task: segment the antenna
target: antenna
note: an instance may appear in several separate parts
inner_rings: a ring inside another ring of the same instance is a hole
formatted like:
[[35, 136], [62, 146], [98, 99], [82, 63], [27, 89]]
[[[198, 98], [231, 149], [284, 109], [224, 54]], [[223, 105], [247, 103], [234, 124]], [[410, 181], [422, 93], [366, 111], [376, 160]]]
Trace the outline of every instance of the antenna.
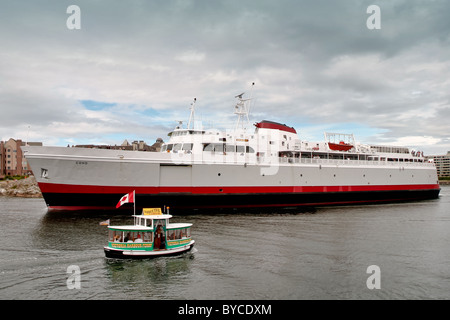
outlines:
[[183, 120], [176, 120], [177, 123], [178, 121], [178, 127], [177, 125], [176, 129], [182, 129]]
[[28, 125], [28, 127], [26, 139], [25, 145], [28, 146], [29, 133], [30, 129], [30, 125]]
[[[249, 99], [250, 101], [253, 100], [253, 88], [255, 84], [255, 82], [252, 82], [251, 92], [250, 95], [250, 99]], [[251, 104], [249, 104], [248, 113], [249, 114], [250, 114], [250, 110]]]
[[190, 129], [191, 129], [190, 126], [192, 122], [193, 126], [196, 126], [194, 125], [195, 117], [195, 108], [196, 98], [193, 99], [195, 100], [191, 103], [190, 108], [191, 111], [189, 120], [187, 128]]

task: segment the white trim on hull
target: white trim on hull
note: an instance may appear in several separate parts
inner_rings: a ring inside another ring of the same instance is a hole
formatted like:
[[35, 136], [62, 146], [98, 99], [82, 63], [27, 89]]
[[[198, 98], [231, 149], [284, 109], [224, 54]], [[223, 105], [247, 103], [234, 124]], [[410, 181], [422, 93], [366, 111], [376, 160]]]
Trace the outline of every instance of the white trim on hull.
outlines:
[[189, 244], [179, 247], [171, 249], [164, 249], [151, 251], [139, 250], [125, 250], [117, 249], [105, 246], [104, 248], [105, 254], [107, 258], [133, 259], [154, 258], [158, 257], [167, 256], [178, 255], [189, 251], [193, 249], [196, 240], [191, 240]]

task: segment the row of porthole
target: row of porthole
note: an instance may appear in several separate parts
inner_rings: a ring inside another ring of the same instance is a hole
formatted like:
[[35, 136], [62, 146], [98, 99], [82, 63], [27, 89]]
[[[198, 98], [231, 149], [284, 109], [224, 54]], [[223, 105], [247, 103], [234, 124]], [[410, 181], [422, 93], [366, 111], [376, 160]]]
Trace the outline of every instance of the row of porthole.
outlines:
[[[303, 174], [300, 174], [300, 177], [303, 177]], [[336, 177], [336, 174], [333, 174], [333, 177]], [[363, 173], [363, 177], [366, 177], [365, 173], [364, 175]], [[390, 179], [392, 176], [393, 175], [389, 175]], [[414, 175], [411, 176], [414, 177]]]
[[[221, 173], [218, 173], [218, 176], [221, 176]], [[303, 174], [300, 174], [300, 177], [303, 177]], [[336, 174], [333, 174], [333, 177], [336, 177]], [[364, 177], [367, 175], [363, 174], [363, 178]], [[389, 175], [389, 177], [392, 177], [392, 175]], [[263, 173], [262, 176], [265, 176]], [[414, 175], [411, 176], [414, 177]]]
[[[223, 189], [219, 189], [219, 192], [223, 192]], [[221, 176], [221, 173], [218, 173], [218, 176]], [[304, 176], [302, 175], [304, 174], [300, 174], [300, 177]], [[334, 174], [334, 177], [336, 177], [336, 174]], [[392, 175], [389, 175], [389, 177], [392, 177]], [[263, 173], [262, 176], [265, 176]], [[365, 177], [365, 174], [362, 176]], [[411, 176], [414, 177], [414, 175]]]

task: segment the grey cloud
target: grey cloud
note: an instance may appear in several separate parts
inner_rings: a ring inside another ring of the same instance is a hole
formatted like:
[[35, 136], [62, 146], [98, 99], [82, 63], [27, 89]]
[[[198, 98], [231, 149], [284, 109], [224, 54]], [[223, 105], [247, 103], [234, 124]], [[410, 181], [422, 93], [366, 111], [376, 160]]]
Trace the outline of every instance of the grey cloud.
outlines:
[[[200, 110], [213, 119], [231, 119], [233, 96], [249, 89], [250, 82], [255, 81], [254, 95], [257, 99], [252, 115], [294, 124], [307, 119], [313, 123], [330, 124], [345, 120], [389, 132], [389, 138], [429, 133], [442, 139], [446, 137], [444, 118], [449, 108], [446, 80], [449, 72], [450, 38], [449, 2], [444, 0], [428, 2], [416, 0], [376, 1], [381, 8], [382, 30], [366, 29], [367, 7], [374, 2], [368, 0], [328, 1], [270, 1], [266, 0], [240, 1], [84, 1], [75, 2], [81, 9], [81, 30], [71, 31], [66, 28], [66, 8], [74, 1], [38, 1], [3, 2], [0, 6], [0, 36], [5, 50], [0, 51], [0, 111], [3, 118], [16, 119], [27, 114], [29, 119], [44, 124], [55, 122], [97, 124], [97, 128], [107, 125], [99, 119], [84, 119], [76, 102], [84, 99], [127, 104], [140, 104], [177, 116], [188, 115], [188, 106], [192, 98], [197, 97]], [[435, 116], [422, 117], [429, 108]], [[141, 124], [151, 131], [155, 123]]]

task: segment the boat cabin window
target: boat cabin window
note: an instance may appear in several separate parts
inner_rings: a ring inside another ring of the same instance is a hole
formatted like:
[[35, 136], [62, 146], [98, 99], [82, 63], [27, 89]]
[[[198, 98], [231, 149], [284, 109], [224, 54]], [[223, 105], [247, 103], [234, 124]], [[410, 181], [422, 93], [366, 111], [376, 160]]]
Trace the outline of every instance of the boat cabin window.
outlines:
[[171, 151], [173, 147], [173, 144], [168, 144], [167, 147], [166, 151], [167, 149], [167, 151]]
[[214, 144], [214, 151], [217, 152], [224, 152], [224, 149], [225, 145], [223, 144]]
[[182, 150], [189, 151], [191, 151], [193, 147], [193, 143], [184, 143], [182, 147]]
[[220, 152], [224, 152], [225, 146], [223, 143], [208, 143], [204, 145], [203, 150], [204, 151], [211, 151]]
[[145, 219], [140, 217], [136, 217], [134, 218], [135, 220], [135, 225], [146, 226], [151, 227], [152, 225], [151, 226], [152, 220], [150, 219]]
[[218, 153], [224, 152], [228, 152], [228, 153], [232, 152], [243, 153], [253, 153], [255, 152], [253, 148], [249, 146], [241, 145], [236, 145], [217, 143], [206, 143], [205, 145], [204, 143], [203, 151], [220, 152]]
[[226, 152], [235, 152], [235, 147], [236, 146], [232, 145], [227, 144], [226, 146], [225, 144], [225, 148]]
[[205, 144], [203, 148], [203, 151], [214, 151], [214, 145], [212, 144]]
[[119, 242], [128, 243], [135, 242], [133, 243], [146, 242], [152, 242], [153, 240], [153, 232], [147, 231], [131, 231], [113, 230], [109, 230], [109, 241], [112, 242]]
[[245, 151], [245, 146], [241, 145], [237, 145], [236, 148], [236, 152], [239, 153], [244, 153]]
[[167, 231], [167, 235], [169, 240], [175, 240], [189, 238], [191, 237], [190, 228], [183, 228], [181, 229], [170, 229]]
[[172, 150], [175, 152], [176, 151], [177, 151], [181, 150], [182, 144], [179, 143], [174, 145]]

